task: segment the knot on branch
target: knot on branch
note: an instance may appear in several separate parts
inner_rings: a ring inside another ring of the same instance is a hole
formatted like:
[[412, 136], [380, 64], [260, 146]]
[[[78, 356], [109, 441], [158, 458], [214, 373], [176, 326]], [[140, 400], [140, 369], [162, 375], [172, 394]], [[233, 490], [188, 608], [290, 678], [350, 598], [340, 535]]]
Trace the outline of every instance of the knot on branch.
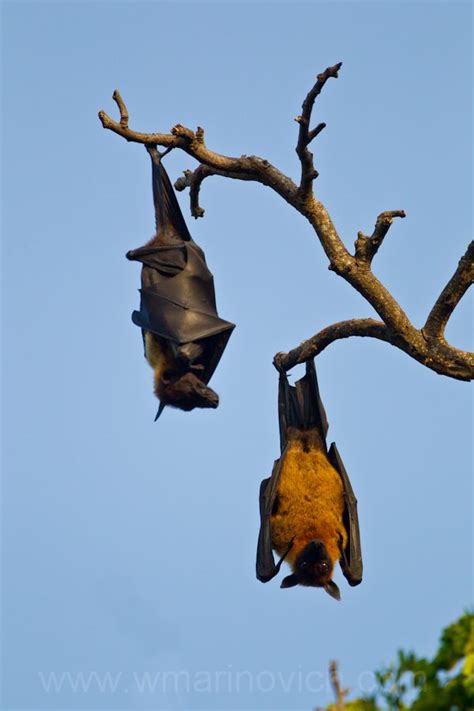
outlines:
[[171, 130], [171, 134], [180, 139], [182, 139], [187, 146], [195, 150], [204, 147], [205, 143], [204, 138], [204, 129], [201, 127], [197, 127], [196, 132], [180, 124], [176, 124]]
[[336, 261], [332, 260], [328, 266], [328, 270], [334, 272], [338, 275], [344, 276], [348, 274], [352, 271], [354, 266], [353, 259], [349, 254], [349, 258], [345, 258], [341, 257]]
[[202, 145], [204, 145], [204, 130], [203, 128], [198, 126], [196, 132], [196, 142]]
[[196, 140], [196, 136], [194, 132], [190, 129], [180, 124], [177, 124], [171, 129], [171, 133], [175, 136], [179, 138], [183, 139], [187, 142], [192, 143]]
[[355, 257], [359, 265], [369, 269], [372, 261], [383, 241], [395, 217], [405, 218], [406, 214], [403, 210], [396, 210], [392, 211], [381, 212], [377, 218], [372, 236], [368, 236], [359, 230], [357, 239], [355, 242]]
[[174, 184], [175, 189], [180, 192], [184, 191], [188, 187], [190, 187], [191, 183], [191, 179], [194, 172], [188, 169], [183, 171], [183, 176], [177, 179]]

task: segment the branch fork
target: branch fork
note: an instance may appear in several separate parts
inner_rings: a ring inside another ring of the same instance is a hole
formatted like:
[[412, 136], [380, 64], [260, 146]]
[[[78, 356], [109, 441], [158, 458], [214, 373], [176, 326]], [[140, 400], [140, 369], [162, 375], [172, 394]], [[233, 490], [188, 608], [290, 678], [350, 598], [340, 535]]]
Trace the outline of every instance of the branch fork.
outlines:
[[371, 236], [366, 236], [359, 230], [357, 239], [355, 243], [355, 257], [359, 264], [363, 265], [369, 268], [373, 259], [381, 245], [395, 217], [406, 218], [406, 213], [402, 210], [395, 210], [393, 211], [387, 211], [380, 213], [377, 218], [374, 230]]

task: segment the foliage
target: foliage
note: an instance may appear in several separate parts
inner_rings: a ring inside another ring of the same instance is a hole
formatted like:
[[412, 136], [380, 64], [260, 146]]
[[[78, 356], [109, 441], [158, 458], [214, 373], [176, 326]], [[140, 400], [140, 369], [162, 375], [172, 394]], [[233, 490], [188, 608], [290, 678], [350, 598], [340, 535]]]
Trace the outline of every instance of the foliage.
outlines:
[[[445, 628], [442, 633], [438, 650], [432, 660], [417, 656], [412, 652], [399, 651], [397, 661], [386, 668], [375, 673], [377, 689], [373, 696], [346, 702], [345, 707], [346, 711], [380, 711], [385, 708], [394, 711], [468, 711], [474, 708], [474, 613], [470, 611], [462, 615], [459, 620]], [[336, 708], [332, 706], [327, 711]]]

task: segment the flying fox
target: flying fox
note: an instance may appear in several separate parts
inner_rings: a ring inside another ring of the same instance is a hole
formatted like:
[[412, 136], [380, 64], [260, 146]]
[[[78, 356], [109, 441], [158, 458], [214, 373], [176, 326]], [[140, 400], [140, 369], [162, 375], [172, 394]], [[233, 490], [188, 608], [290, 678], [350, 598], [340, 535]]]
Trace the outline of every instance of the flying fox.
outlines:
[[[351, 586], [359, 585], [362, 580], [362, 560], [356, 498], [335, 443], [328, 450], [326, 442], [328, 423], [320, 396], [314, 361], [307, 361], [305, 376], [293, 386], [289, 385], [286, 373], [280, 373], [278, 407], [279, 413], [281, 456], [275, 461], [271, 477], [262, 481], [260, 491], [260, 508], [261, 524], [258, 542], [256, 573], [260, 581], [267, 582], [277, 575], [285, 559], [293, 571], [282, 580], [281, 587], [286, 588], [298, 585], [323, 588], [332, 598], [340, 600], [340, 591], [333, 579], [335, 565], [338, 561], [343, 573]], [[280, 557], [278, 564], [274, 562], [273, 549]]]
[[217, 312], [213, 277], [207, 266], [203, 250], [193, 240], [188, 230], [174, 191], [163, 165], [156, 145], [146, 145], [152, 164], [152, 179], [156, 229], [155, 235], [145, 246], [127, 252], [127, 259], [142, 262], [140, 310], [132, 313], [132, 321], [142, 329], [145, 356], [154, 371], [154, 391], [160, 402], [156, 420], [166, 404], [186, 411], [196, 408], [217, 408], [219, 397], [208, 385], [235, 325], [220, 318]]

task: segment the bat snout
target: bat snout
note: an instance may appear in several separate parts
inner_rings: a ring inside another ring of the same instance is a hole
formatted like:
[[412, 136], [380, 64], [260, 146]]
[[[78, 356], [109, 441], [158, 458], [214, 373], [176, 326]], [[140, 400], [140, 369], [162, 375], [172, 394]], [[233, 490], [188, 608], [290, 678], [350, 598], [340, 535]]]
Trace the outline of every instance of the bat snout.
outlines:
[[217, 408], [219, 403], [219, 398], [217, 394], [213, 391], [210, 392], [212, 392], [212, 396], [209, 399], [210, 407], [213, 408]]
[[219, 401], [219, 397], [215, 391], [214, 391], [196, 378], [196, 381], [193, 389], [195, 393], [196, 403], [196, 407], [206, 408], [210, 408], [214, 409], [218, 407]]
[[312, 540], [306, 545], [297, 558], [295, 562], [295, 571], [299, 579], [300, 584], [309, 586], [322, 587], [329, 581], [332, 573], [333, 565], [326, 548], [325, 544], [319, 540]]
[[166, 378], [162, 377], [160, 383], [160, 387], [157, 393], [158, 397], [165, 403], [179, 408], [186, 411], [192, 410], [195, 408], [210, 408], [214, 409], [218, 407], [219, 401], [218, 395], [193, 373], [188, 372], [183, 375], [178, 377], [174, 374], [167, 374]]

